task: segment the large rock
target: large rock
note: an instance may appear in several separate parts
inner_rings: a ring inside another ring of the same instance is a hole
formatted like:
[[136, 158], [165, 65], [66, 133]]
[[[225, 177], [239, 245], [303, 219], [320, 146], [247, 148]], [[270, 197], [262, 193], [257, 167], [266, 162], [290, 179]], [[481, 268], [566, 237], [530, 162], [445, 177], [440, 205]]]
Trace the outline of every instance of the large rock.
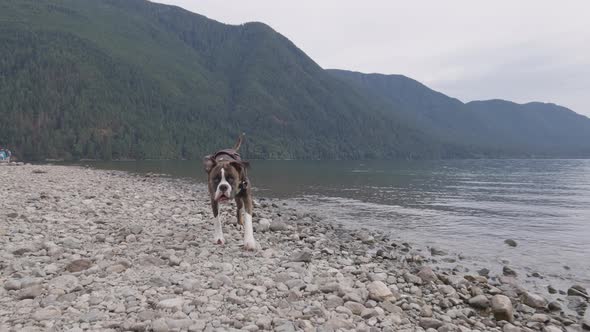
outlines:
[[419, 277], [410, 273], [406, 272], [407, 273], [404, 273], [403, 277], [406, 282], [418, 285], [421, 285], [422, 283], [422, 279]]
[[343, 305], [344, 302], [342, 298], [336, 295], [328, 295], [326, 298], [325, 304], [326, 308], [330, 309], [335, 308], [339, 306]]
[[515, 240], [511, 239], [507, 239], [503, 242], [509, 246], [514, 247], [516, 247], [517, 246], [517, 242]]
[[140, 254], [138, 258], [139, 265], [149, 265], [160, 266], [166, 264], [166, 262], [162, 259], [158, 257], [153, 256], [146, 254]]
[[571, 287], [570, 287], [567, 292], [567, 295], [574, 296], [578, 296], [582, 297], [586, 299], [590, 299], [590, 297], [587, 291], [583, 286], [579, 285], [575, 285]]
[[308, 263], [311, 262], [312, 258], [312, 254], [311, 251], [307, 250], [302, 250], [291, 255], [290, 260], [290, 261], [295, 262], [304, 262]]
[[188, 319], [166, 319], [166, 323], [169, 328], [174, 331], [186, 331], [192, 324], [192, 320]]
[[503, 275], [505, 276], [512, 277], [516, 277], [517, 275], [516, 271], [515, 271], [511, 268], [507, 266], [504, 266], [503, 269]]
[[274, 329], [275, 332], [294, 332], [296, 331], [295, 327], [293, 323], [289, 321], [287, 321], [277, 326]]
[[54, 243], [50, 241], [45, 241], [42, 246], [46, 251], [49, 256], [55, 256], [60, 255], [63, 251], [64, 250]]
[[14, 279], [8, 279], [4, 284], [4, 288], [7, 290], [18, 290], [22, 287], [21, 282], [20, 280]]
[[454, 287], [450, 285], [442, 285], [438, 286], [439, 291], [445, 295], [447, 297], [453, 297], [455, 296], [457, 292], [455, 288], [456, 287]]
[[444, 323], [444, 324], [436, 330], [439, 332], [450, 332], [461, 331], [457, 325], [450, 323]]
[[537, 314], [533, 314], [528, 320], [532, 322], [537, 322], [545, 324], [549, 323], [551, 319], [548, 315], [536, 313]]
[[288, 230], [288, 225], [283, 222], [278, 221], [276, 222], [272, 222], [269, 227], [270, 230], [274, 232], [280, 231], [284, 231]]
[[477, 273], [481, 276], [488, 277], [490, 272], [490, 270], [486, 268], [483, 268], [477, 271]]
[[585, 311], [588, 307], [588, 303], [582, 297], [576, 296], [568, 296], [566, 297], [567, 301], [567, 307], [572, 310], [576, 312], [578, 315], [583, 316]]
[[42, 283], [42, 279], [36, 278], [24, 277], [26, 278], [21, 279], [21, 288], [27, 288], [32, 286], [39, 285]]
[[492, 311], [494, 316], [498, 321], [503, 320], [511, 322], [514, 320], [512, 303], [508, 297], [504, 295], [496, 295], [492, 297], [491, 302]]
[[263, 218], [264, 219], [260, 219], [258, 223], [257, 231], [265, 232], [269, 230], [270, 228], [271, 222], [269, 219]]
[[365, 308], [361, 313], [360, 317], [361, 316], [364, 319], [368, 319], [379, 315], [379, 312], [374, 308]]
[[490, 305], [489, 301], [485, 295], [478, 295], [469, 299], [469, 304], [474, 307], [480, 309], [487, 309]]
[[417, 275], [420, 279], [427, 282], [431, 281], [435, 281], [439, 279], [438, 278], [437, 275], [433, 272], [432, 268], [426, 266], [421, 268]]
[[363, 311], [365, 308], [366, 307], [362, 304], [357, 302], [349, 301], [345, 303], [344, 302], [344, 306], [350, 310], [353, 314], [358, 315], [360, 316]]
[[430, 250], [432, 256], [443, 256], [447, 255], [447, 252], [439, 248], [435, 247], [431, 247]]
[[374, 281], [369, 284], [368, 283], [367, 289], [369, 293], [369, 298], [378, 301], [384, 301], [388, 299], [394, 298], [394, 296], [390, 289], [382, 282], [380, 281]]
[[38, 310], [33, 313], [32, 318], [37, 321], [50, 320], [56, 319], [60, 317], [61, 315], [61, 311], [57, 308], [53, 306], [49, 306]]
[[161, 318], [156, 320], [152, 323], [152, 330], [155, 332], [166, 332], [170, 331], [170, 329], [167, 324], [165, 319]]
[[561, 304], [557, 301], [550, 301], [548, 305], [548, 309], [551, 311], [561, 311], [562, 309], [562, 308]]
[[503, 332], [522, 332], [522, 330], [521, 328], [508, 323], [504, 325], [502, 329]]
[[[324, 293], [332, 293], [341, 291], [342, 288], [341, 287], [339, 283], [335, 282], [328, 282], [330, 283], [320, 285], [319, 290]], [[301, 282], [305, 288], [305, 282], [301, 281]]]
[[523, 293], [522, 298], [523, 303], [531, 307], [539, 309], [547, 307], [548, 301], [540, 295], [530, 292], [527, 292]]
[[425, 329], [437, 329], [443, 325], [443, 322], [439, 320], [431, 318], [422, 318], [419, 323], [420, 326]]
[[43, 289], [41, 285], [34, 285], [29, 287], [21, 289], [19, 293], [18, 294], [17, 298], [22, 300], [23, 299], [33, 299], [41, 295], [43, 291]]
[[157, 307], [161, 309], [175, 311], [181, 311], [182, 307], [185, 302], [183, 298], [172, 298], [170, 299], [166, 299], [159, 302], [158, 301]]
[[326, 330], [331, 331], [342, 330], [347, 330], [354, 329], [355, 325], [351, 322], [343, 319], [337, 318], [333, 318], [329, 320], [328, 320], [325, 325]]
[[543, 326], [543, 332], [560, 332], [564, 331], [558, 326], [554, 325], [545, 325], [547, 326]]
[[423, 317], [432, 317], [433, 315], [433, 313], [432, 306], [428, 305], [425, 305], [421, 307], [420, 316]]
[[97, 309], [91, 309], [91, 310], [83, 314], [79, 317], [79, 321], [82, 322], [93, 322], [101, 320], [106, 316], [105, 313]]
[[107, 267], [105, 271], [109, 273], [120, 273], [124, 272], [127, 268], [125, 265], [121, 264], [115, 264], [108, 267]]
[[69, 272], [80, 272], [84, 270], [88, 269], [92, 266], [92, 262], [90, 260], [86, 259], [79, 259], [71, 262], [67, 265], [65, 269]]
[[79, 284], [79, 280], [76, 276], [70, 275], [62, 275], [53, 279], [49, 282], [49, 286], [52, 288], [57, 289], [61, 289], [65, 291], [65, 292], [69, 292], [77, 288]]
[[584, 319], [582, 320], [581, 325], [584, 330], [589, 331], [590, 331], [590, 317], [586, 319]]

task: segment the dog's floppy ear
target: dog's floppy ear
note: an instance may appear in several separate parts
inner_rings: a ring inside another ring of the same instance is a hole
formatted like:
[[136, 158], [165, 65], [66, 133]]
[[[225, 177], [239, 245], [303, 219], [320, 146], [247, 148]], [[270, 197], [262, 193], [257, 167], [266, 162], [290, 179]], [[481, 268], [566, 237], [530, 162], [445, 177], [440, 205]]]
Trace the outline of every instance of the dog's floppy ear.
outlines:
[[207, 173], [209, 173], [214, 166], [215, 168], [216, 162], [212, 155], [208, 155], [210, 156], [206, 156], [203, 161], [204, 165], [204, 168]]
[[234, 161], [230, 163], [230, 164], [237, 169], [240, 174], [241, 175], [242, 175], [244, 170], [249, 167], [250, 163], [247, 161], [241, 160], [243, 161]]

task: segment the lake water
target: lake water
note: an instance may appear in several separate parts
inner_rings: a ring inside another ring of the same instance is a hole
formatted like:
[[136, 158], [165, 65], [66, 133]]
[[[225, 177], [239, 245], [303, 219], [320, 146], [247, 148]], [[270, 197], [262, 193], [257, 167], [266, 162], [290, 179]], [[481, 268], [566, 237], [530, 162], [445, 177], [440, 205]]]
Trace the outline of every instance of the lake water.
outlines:
[[[414, 243], [424, 247], [433, 245], [468, 257], [456, 263], [472, 269], [486, 267], [498, 273], [503, 263], [515, 267], [522, 279], [535, 288], [546, 289], [547, 283], [565, 289], [575, 282], [590, 287], [590, 160], [450, 160], [446, 161], [253, 161], [249, 174], [254, 186], [254, 196], [281, 198], [335, 222], [351, 227], [362, 227], [384, 231], [396, 238]], [[205, 175], [200, 162], [182, 161], [142, 161], [138, 162], [89, 162], [92, 167], [141, 172], [154, 172], [204, 182]], [[504, 240], [511, 238], [519, 244], [514, 248], [504, 245]], [[537, 271], [543, 278], [524, 277]]]

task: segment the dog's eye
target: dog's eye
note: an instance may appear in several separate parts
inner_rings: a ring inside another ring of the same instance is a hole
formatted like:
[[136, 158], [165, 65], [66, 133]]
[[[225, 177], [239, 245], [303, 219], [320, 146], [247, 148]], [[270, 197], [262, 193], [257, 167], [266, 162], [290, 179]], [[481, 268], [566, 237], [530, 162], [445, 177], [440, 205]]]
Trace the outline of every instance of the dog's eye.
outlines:
[[214, 179], [215, 182], [220, 182], [221, 180], [222, 179], [218, 176], [217, 175]]
[[233, 181], [233, 177], [231, 176], [229, 176], [226, 178], [228, 182], [229, 182]]

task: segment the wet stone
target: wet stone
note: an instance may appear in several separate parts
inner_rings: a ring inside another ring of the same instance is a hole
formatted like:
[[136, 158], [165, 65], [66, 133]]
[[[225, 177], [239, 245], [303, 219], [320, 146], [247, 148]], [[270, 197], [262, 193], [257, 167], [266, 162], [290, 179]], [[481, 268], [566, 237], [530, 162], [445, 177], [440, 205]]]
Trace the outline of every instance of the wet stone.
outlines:
[[69, 272], [80, 272], [84, 270], [86, 270], [92, 266], [92, 262], [90, 260], [84, 259], [80, 259], [71, 262], [66, 266], [65, 270]]
[[513, 309], [511, 301], [507, 296], [503, 295], [494, 295], [491, 300], [491, 306], [494, 317], [499, 321], [503, 320], [511, 322], [515, 319], [514, 318]]
[[512, 277], [516, 277], [517, 275], [516, 271], [515, 271], [511, 268], [507, 266], [504, 266], [503, 269], [503, 275], [505, 276]]
[[540, 295], [530, 292], [527, 292], [523, 293], [522, 298], [523, 303], [531, 307], [536, 308], [544, 308], [548, 305], [548, 301]]
[[507, 239], [503, 242], [507, 245], [511, 247], [515, 247], [517, 246], [517, 242], [515, 240], [511, 239]]

